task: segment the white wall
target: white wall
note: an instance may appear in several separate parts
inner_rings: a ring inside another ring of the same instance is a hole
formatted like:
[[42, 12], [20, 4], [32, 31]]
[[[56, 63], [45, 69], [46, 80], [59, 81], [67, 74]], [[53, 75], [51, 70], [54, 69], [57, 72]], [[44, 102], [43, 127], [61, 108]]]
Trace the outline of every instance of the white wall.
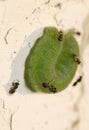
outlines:
[[[89, 30], [89, 23], [88, 25], [89, 20], [88, 16], [89, 4], [89, 0], [51, 0], [47, 2], [47, 0], [17, 0], [19, 1], [13, 0], [0, 0], [0, 62], [0, 120], [0, 130], [85, 130], [89, 130], [89, 100], [88, 102], [89, 96], [89, 68], [88, 70], [89, 64]], [[80, 46], [81, 51], [81, 55], [82, 65], [79, 69], [78, 73], [76, 75], [75, 80], [83, 71], [83, 81], [74, 88], [70, 85], [68, 88], [61, 92], [54, 95], [50, 95], [35, 93], [35, 94], [28, 90], [25, 85], [23, 78], [24, 62], [26, 55], [27, 55], [32, 44], [37, 36], [40, 35], [39, 30], [45, 26], [55, 26], [59, 29], [67, 30], [71, 28], [74, 28], [81, 32], [81, 36], [76, 36], [76, 40], [77, 39]], [[12, 81], [17, 79], [20, 81], [20, 85], [15, 94], [11, 95], [7, 94], [9, 89]], [[60, 1], [61, 7], [56, 6]]]

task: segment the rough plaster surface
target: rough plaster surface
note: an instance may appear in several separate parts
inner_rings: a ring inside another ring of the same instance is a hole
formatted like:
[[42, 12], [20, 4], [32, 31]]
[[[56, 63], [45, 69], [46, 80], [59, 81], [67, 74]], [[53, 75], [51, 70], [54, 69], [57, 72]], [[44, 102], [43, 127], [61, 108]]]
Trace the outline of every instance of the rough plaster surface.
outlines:
[[[89, 130], [89, 100], [88, 102], [89, 96], [89, 57], [89, 13], [89, 0], [42, 0], [44, 1], [38, 0], [0, 0], [0, 62], [0, 120], [0, 130]], [[27, 55], [36, 38], [42, 34], [42, 28], [45, 26], [51, 26], [55, 26], [59, 29], [67, 30], [71, 28], [75, 28], [76, 30], [81, 31], [81, 36], [76, 36], [76, 40], [77, 39], [80, 46], [82, 64], [79, 68], [77, 73], [75, 79], [83, 72], [83, 81], [73, 88], [70, 84], [68, 88], [61, 92], [54, 95], [43, 94], [37, 93], [33, 93], [26, 88], [23, 77], [24, 67], [24, 62]], [[11, 86], [11, 82], [15, 80], [19, 80], [20, 84], [18, 90], [13, 95], [9, 95], [8, 92]], [[60, 2], [61, 6], [57, 4]]]

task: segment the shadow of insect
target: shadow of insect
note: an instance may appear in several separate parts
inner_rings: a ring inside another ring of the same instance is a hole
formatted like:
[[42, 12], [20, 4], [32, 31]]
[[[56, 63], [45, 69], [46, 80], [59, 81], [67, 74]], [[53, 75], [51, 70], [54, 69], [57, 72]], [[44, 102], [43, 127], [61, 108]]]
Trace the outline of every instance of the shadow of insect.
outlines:
[[57, 7], [61, 9], [62, 5], [61, 3], [58, 3], [53, 7], [57, 8]]

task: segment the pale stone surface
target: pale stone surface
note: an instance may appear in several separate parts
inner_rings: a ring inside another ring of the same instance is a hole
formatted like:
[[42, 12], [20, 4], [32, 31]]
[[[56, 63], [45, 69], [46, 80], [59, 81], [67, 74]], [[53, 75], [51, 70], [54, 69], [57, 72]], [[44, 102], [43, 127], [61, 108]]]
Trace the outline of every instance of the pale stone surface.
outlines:
[[[89, 100], [88, 102], [89, 96], [89, 79], [89, 62], [88, 58], [89, 54], [89, 17], [88, 13], [89, 7], [89, 0], [60, 0], [61, 7], [56, 5], [59, 3], [59, 0], [42, 0], [44, 1], [38, 0], [18, 0], [16, 3], [16, 0], [0, 0], [0, 61], [1, 59], [0, 66], [0, 130], [85, 130], [89, 130]], [[81, 31], [81, 36], [76, 36], [77, 39], [80, 46], [81, 51], [81, 55], [82, 65], [79, 69], [77, 75], [76, 73], [75, 80], [83, 71], [83, 81], [74, 88], [70, 85], [68, 88], [61, 92], [54, 95], [42, 94], [37, 93], [33, 93], [27, 89], [24, 83], [23, 75], [24, 65], [25, 58], [38, 35], [41, 35], [42, 31], [40, 30], [45, 26], [55, 26], [59, 29], [67, 30], [71, 28], [75, 28], [76, 30]], [[15, 94], [11, 95], [7, 94], [13, 80], [20, 80], [20, 85]]]

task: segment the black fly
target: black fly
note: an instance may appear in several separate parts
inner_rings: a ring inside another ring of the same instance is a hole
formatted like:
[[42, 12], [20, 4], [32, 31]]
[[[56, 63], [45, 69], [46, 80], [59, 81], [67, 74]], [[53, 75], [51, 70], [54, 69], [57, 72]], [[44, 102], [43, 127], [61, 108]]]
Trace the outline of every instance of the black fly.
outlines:
[[80, 76], [73, 84], [74, 87], [75, 85], [76, 87], [77, 83], [81, 82], [82, 78], [82, 76]]
[[80, 59], [78, 58], [76, 54], [72, 54], [73, 57], [75, 61], [79, 64], [81, 63]]
[[48, 88], [49, 87], [49, 83], [44, 83], [43, 81], [42, 85], [44, 88]]
[[81, 34], [81, 32], [76, 30], [77, 29], [71, 28], [73, 29], [69, 29], [69, 31], [76, 35], [80, 36]]
[[76, 32], [75, 33], [75, 34], [80, 36], [81, 34], [82, 33], [78, 31]]
[[59, 32], [58, 40], [61, 41], [63, 40], [63, 31], [61, 29]]
[[56, 88], [51, 85], [52, 86], [48, 86], [50, 87], [48, 88], [50, 92], [56, 93], [57, 92]]
[[19, 82], [12, 82], [12, 86], [9, 91], [9, 94], [13, 94], [18, 87], [19, 86]]
[[49, 85], [49, 83], [47, 83], [43, 82], [42, 85], [43, 87], [49, 89], [50, 92], [56, 93], [57, 91], [55, 87], [52, 86], [54, 85]]

